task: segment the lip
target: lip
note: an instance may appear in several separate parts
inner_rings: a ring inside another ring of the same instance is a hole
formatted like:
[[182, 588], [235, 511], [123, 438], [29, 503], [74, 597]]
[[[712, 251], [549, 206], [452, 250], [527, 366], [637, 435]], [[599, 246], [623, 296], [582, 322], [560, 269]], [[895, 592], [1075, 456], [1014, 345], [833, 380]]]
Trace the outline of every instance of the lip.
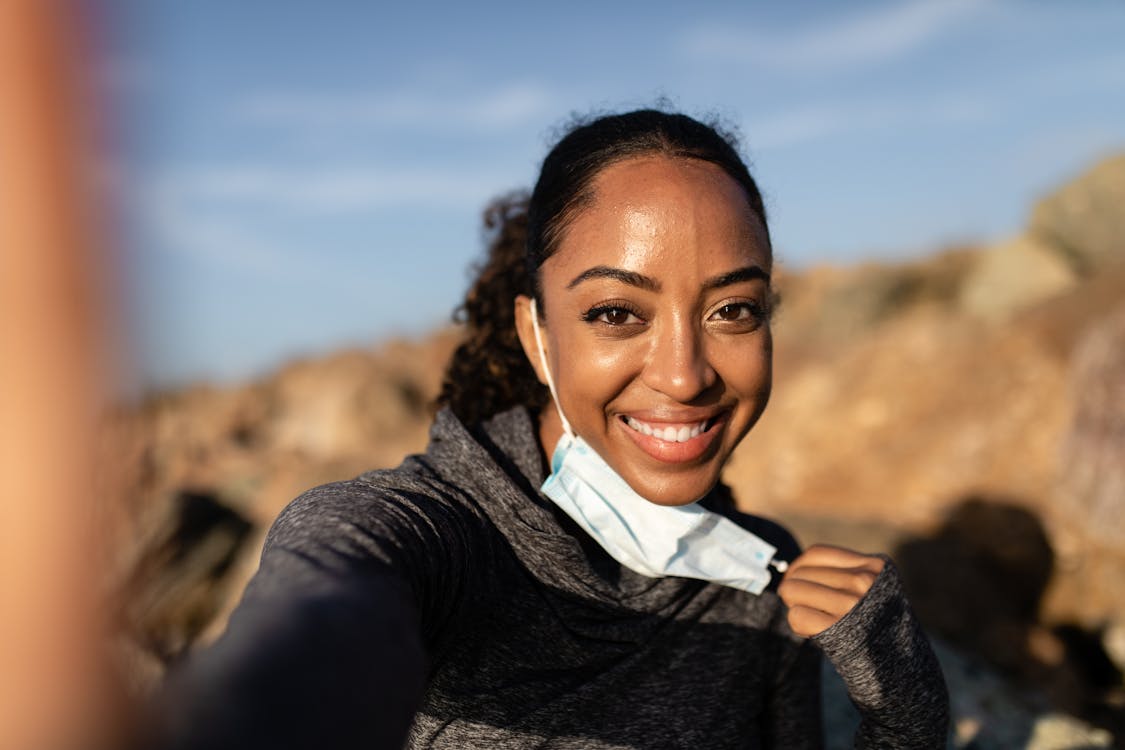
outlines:
[[[659, 419], [647, 418], [640, 412], [619, 415], [615, 421], [638, 448], [651, 457], [663, 463], [684, 463], [696, 460], [706, 454], [722, 433], [730, 417], [730, 411], [723, 411], [718, 413], [686, 413], [670, 420], [669, 415], [662, 415]], [[629, 416], [653, 425], [662, 424], [684, 425], [706, 421], [711, 421], [709, 428], [698, 435], [683, 442], [666, 441], [634, 430], [625, 421]]]

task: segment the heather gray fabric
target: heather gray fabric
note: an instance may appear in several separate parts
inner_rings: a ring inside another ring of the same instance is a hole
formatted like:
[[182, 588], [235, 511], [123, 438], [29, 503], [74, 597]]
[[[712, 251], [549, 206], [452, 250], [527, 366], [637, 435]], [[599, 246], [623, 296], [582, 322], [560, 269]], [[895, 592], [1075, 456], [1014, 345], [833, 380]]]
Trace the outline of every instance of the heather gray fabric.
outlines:
[[[940, 670], [904, 599], [897, 574], [890, 564], [857, 608], [811, 642], [793, 636], [773, 586], [760, 596], [692, 579], [643, 577], [619, 565], [537, 490], [545, 476], [532, 418], [524, 409], [515, 409], [470, 432], [447, 410], [436, 417], [428, 450], [397, 468], [310, 490], [288, 506], [271, 529], [257, 574], [219, 643], [197, 657], [170, 685], [153, 744], [162, 747], [203, 747], [446, 748], [820, 748], [819, 647], [839, 669], [863, 717], [855, 746], [869, 748], [944, 748], [949, 709]], [[786, 560], [800, 552], [791, 536], [776, 524], [735, 512], [728, 492], [721, 486], [703, 502], [777, 546]]]

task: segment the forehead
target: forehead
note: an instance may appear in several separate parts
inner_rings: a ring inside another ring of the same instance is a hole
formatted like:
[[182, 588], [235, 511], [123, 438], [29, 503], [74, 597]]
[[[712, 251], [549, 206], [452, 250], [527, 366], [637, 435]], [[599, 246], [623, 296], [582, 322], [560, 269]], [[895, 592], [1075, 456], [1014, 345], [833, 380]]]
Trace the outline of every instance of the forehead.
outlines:
[[769, 270], [771, 255], [765, 228], [749, 204], [743, 188], [717, 165], [695, 159], [648, 156], [618, 162], [601, 171], [592, 183], [592, 200], [578, 210], [566, 229], [555, 254], [543, 266], [545, 275], [576, 273], [598, 264], [664, 277], [705, 278], [751, 264]]

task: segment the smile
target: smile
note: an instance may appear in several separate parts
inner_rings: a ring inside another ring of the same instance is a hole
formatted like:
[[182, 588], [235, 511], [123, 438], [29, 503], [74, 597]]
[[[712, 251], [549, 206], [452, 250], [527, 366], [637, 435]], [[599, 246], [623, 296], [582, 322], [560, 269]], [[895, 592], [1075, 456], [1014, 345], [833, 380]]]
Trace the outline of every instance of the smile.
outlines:
[[717, 448], [730, 414], [725, 410], [704, 420], [677, 422], [649, 422], [630, 415], [619, 415], [618, 422], [623, 433], [645, 454], [663, 463], [679, 464], [704, 460]]
[[684, 443], [698, 436], [707, 429], [709, 419], [694, 423], [653, 425], [630, 416], [625, 418], [625, 422], [632, 430], [665, 442]]

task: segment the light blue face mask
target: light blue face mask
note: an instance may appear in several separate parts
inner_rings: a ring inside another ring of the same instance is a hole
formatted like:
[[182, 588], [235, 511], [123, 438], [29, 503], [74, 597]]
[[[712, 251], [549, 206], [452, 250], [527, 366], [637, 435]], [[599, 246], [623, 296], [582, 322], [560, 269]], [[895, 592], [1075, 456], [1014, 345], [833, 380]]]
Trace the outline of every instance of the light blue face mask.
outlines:
[[542, 345], [536, 302], [532, 299], [530, 311], [540, 360], [564, 431], [553, 452], [550, 474], [540, 490], [582, 527], [612, 557], [635, 572], [651, 577], [675, 576], [701, 579], [760, 594], [771, 581], [770, 565], [782, 574], [787, 568], [785, 560], [775, 560], [776, 548], [728, 519], [695, 503], [682, 506], [662, 506], [640, 497], [580, 436], [576, 436], [562, 411]]

